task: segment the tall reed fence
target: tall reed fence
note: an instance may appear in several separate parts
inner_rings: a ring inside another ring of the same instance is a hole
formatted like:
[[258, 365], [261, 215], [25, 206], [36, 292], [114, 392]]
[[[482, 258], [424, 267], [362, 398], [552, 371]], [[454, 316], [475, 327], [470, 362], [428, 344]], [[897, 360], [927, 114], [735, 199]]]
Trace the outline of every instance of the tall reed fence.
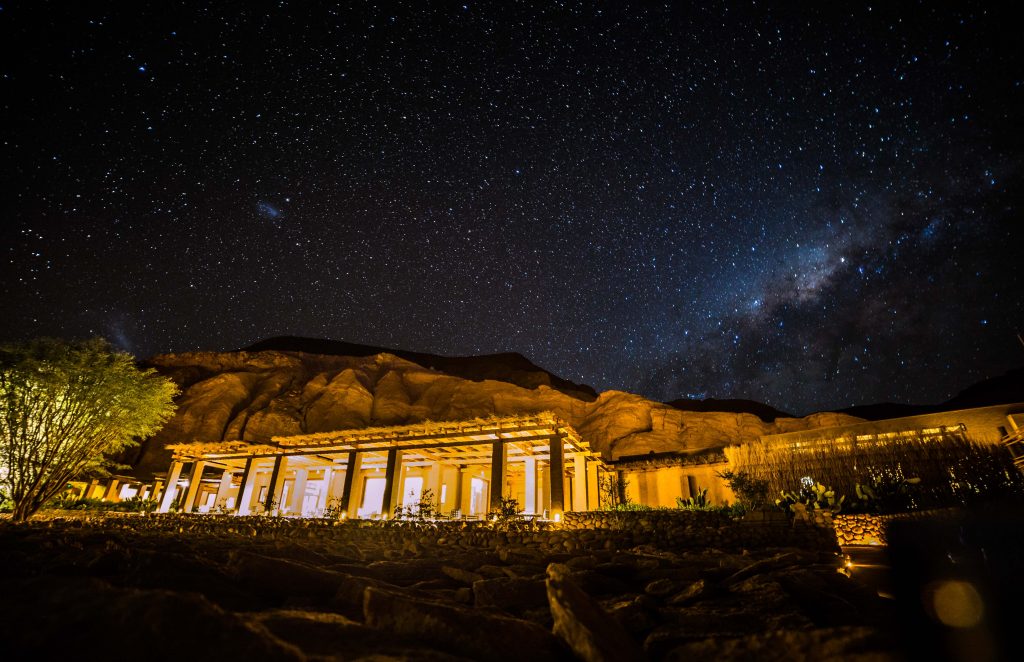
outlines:
[[[726, 448], [725, 453], [732, 472], [745, 472], [749, 477], [766, 482], [769, 502], [779, 497], [781, 491], [796, 491], [809, 479], [834, 489], [837, 495], [846, 495], [845, 509], [861, 508], [882, 512], [967, 505], [995, 498], [1024, 498], [1024, 476], [1016, 469], [1008, 452], [1001, 446], [974, 442], [961, 431], [946, 431], [939, 433], [910, 432], [865, 438], [850, 436], [785, 444], [759, 441]], [[857, 497], [857, 484], [873, 487], [875, 492], [887, 496], [866, 507]]]

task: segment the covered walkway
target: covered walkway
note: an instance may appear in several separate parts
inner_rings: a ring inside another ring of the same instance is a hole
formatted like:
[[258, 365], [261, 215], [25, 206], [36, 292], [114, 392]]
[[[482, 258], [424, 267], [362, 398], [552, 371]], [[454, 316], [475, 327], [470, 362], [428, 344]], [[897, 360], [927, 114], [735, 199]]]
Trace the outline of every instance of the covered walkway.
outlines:
[[241, 441], [195, 442], [169, 446], [175, 454], [160, 497], [159, 513], [176, 507], [186, 512], [270, 513], [299, 516], [337, 515], [344, 517], [383, 518], [392, 517], [397, 506], [415, 507], [422, 499], [430, 501], [437, 512], [448, 517], [483, 517], [502, 506], [502, 499], [515, 499], [521, 512], [531, 516], [556, 518], [564, 511], [598, 508], [599, 473], [605, 469], [602, 460], [568, 424], [549, 413], [466, 421], [428, 422], [404, 426], [356, 429], [316, 434], [276, 437], [267, 445]]

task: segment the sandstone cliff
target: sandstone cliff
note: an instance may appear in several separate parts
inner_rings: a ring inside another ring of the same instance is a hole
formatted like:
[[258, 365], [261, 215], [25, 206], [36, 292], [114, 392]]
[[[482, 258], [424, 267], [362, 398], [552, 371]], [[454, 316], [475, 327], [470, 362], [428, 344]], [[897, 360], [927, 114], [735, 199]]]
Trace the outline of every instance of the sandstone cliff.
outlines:
[[143, 443], [133, 465], [141, 477], [166, 470], [171, 457], [165, 445], [189, 441], [240, 440], [266, 442], [273, 436], [329, 431], [368, 426], [405, 424], [426, 420], [455, 420], [486, 416], [552, 411], [571, 424], [607, 459], [665, 451], [697, 452], [711, 450], [772, 433], [846, 424], [861, 420], [844, 414], [823, 413], [801, 418], [779, 418], [769, 424], [753, 414], [685, 411], [626, 392], [606, 391], [593, 399], [575, 397], [542, 383], [533, 388], [491, 379], [474, 381], [433, 370], [388, 353], [357, 357], [275, 351], [203, 352], [156, 356], [147, 363], [182, 387], [176, 414], [159, 434]]

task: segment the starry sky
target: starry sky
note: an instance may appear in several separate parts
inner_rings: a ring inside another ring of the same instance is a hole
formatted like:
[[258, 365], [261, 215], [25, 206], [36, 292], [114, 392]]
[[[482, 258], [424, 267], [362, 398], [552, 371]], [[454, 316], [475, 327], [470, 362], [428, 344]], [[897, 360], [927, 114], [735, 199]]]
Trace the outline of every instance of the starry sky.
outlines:
[[742, 396], [797, 413], [881, 401], [938, 402], [971, 383], [1023, 364], [1024, 286], [1021, 183], [1024, 85], [1018, 23], [992, 3], [821, 3], [431, 2], [323, 3], [319, 2], [61, 2], [0, 2], [2, 145], [2, 338], [104, 336], [140, 357], [168, 351], [233, 349], [272, 335], [304, 335], [453, 355], [516, 351], [561, 376], [602, 389], [623, 389], [660, 399]]

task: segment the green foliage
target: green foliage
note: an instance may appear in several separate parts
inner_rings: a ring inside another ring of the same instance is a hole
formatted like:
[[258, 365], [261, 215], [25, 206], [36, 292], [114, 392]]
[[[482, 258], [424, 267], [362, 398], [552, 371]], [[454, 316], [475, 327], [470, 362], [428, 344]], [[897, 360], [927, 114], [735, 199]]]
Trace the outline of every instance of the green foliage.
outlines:
[[394, 513], [396, 519], [407, 519], [423, 521], [434, 518], [437, 514], [437, 508], [434, 501], [434, 494], [432, 489], [428, 488], [422, 491], [418, 501], [414, 505], [410, 506], [396, 505]]
[[341, 499], [335, 498], [328, 501], [321, 516], [326, 519], [337, 520], [342, 519], [346, 512], [341, 507]]
[[144, 499], [138, 496], [116, 502], [93, 498], [85, 498], [61, 495], [44, 505], [45, 509], [76, 511], [121, 512], [136, 512], [153, 513], [159, 504], [153, 499]]
[[[1024, 502], [1024, 476], [1014, 467], [1012, 458], [1003, 446], [973, 442], [960, 428], [943, 428], [936, 430], [872, 436], [828, 438], [789, 444], [766, 441], [753, 442], [725, 449], [730, 472], [747, 474], [750, 478], [767, 483], [769, 495], [791, 492], [804, 476], [812, 476], [838, 494], [851, 495], [841, 507], [880, 514], [925, 509], [975, 505], [996, 499]], [[804, 500], [799, 494], [792, 494], [796, 500]]]
[[113, 511], [151, 513], [156, 510], [158, 503], [153, 499], [143, 498], [135, 496], [113, 504]]
[[921, 483], [921, 479], [917, 477], [908, 478], [892, 475], [874, 475], [865, 483], [857, 483], [855, 490], [857, 498], [853, 503], [853, 510], [863, 512], [902, 512], [915, 509], [916, 505], [915, 495], [916, 491], [915, 487]]
[[809, 509], [820, 510], [830, 510], [834, 513], [840, 513], [845, 499], [845, 495], [837, 495], [834, 490], [822, 484], [804, 478], [798, 491], [781, 491], [780, 498], [775, 501], [776, 506], [787, 511], [793, 511], [793, 505], [799, 503]]
[[727, 503], [719, 507], [722, 513], [734, 518], [742, 518], [749, 509], [742, 503], [730, 504]]
[[112, 463], [110, 457], [137, 443], [138, 439], [153, 435], [174, 412], [173, 397], [178, 391], [173, 383], [150, 370], [139, 370], [131, 356], [117, 351], [103, 339], [76, 342], [44, 339], [0, 346], [0, 478], [13, 503], [13, 520], [26, 520], [48, 501], [59, 494], [73, 478], [103, 473]]
[[615, 509], [616, 506], [623, 506], [631, 503], [627, 494], [627, 489], [630, 482], [626, 479], [621, 477], [617, 474], [611, 474], [599, 478], [598, 487], [599, 488], [600, 502], [605, 509]]
[[728, 470], [717, 472], [716, 475], [724, 480], [736, 496], [740, 504], [745, 508], [756, 509], [764, 507], [768, 502], [769, 486], [767, 480], [758, 479], [744, 471], [737, 471]]
[[601, 508], [605, 511], [628, 512], [645, 512], [659, 509], [659, 508], [637, 503], [628, 502], [619, 504], [606, 505]]
[[707, 500], [707, 488], [698, 488], [697, 494], [685, 499], [678, 497], [676, 499], [677, 507], [682, 509], [691, 510], [708, 510], [715, 507]]
[[[266, 516], [280, 516], [280, 504], [278, 499], [271, 499], [269, 503], [261, 502], [257, 503], [254, 508], [254, 514]], [[181, 510], [183, 507], [183, 494], [179, 493], [175, 498], [171, 505], [171, 510]]]
[[500, 501], [499, 508], [490, 513], [490, 519], [504, 523], [517, 521], [522, 519], [522, 514], [517, 500], [512, 497], [502, 497]]

